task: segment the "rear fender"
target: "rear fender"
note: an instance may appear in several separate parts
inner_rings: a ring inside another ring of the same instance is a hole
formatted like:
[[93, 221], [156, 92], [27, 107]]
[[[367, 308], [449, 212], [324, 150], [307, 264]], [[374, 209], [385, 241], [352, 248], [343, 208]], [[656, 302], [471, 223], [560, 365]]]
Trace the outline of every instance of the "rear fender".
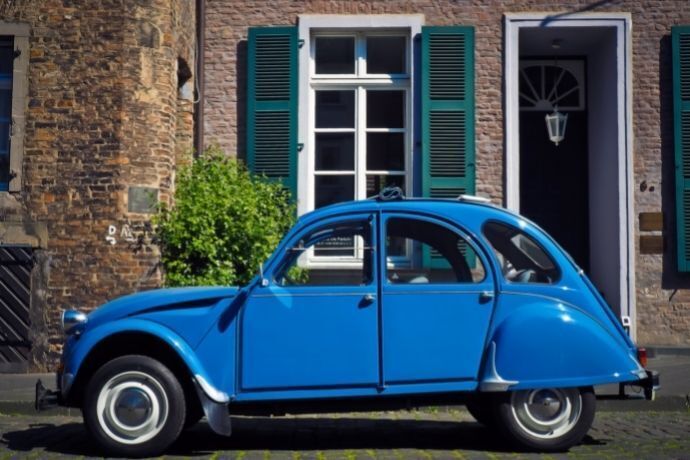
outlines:
[[531, 303], [517, 308], [502, 318], [493, 330], [485, 355], [479, 387], [483, 391], [505, 391], [509, 389], [528, 389], [533, 388], [586, 386], [619, 382], [633, 381], [644, 376], [644, 371], [630, 350], [613, 337], [610, 332], [585, 312], [572, 305], [540, 299], [536, 299]]

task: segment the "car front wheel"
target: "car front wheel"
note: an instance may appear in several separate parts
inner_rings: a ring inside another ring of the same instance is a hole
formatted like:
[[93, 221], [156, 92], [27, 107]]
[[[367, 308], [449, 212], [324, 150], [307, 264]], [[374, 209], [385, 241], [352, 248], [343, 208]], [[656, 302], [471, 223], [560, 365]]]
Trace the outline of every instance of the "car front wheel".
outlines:
[[83, 409], [84, 420], [88, 430], [107, 451], [108, 455], [131, 456], [147, 456], [158, 455], [176, 439], [182, 429], [185, 419], [185, 404], [184, 393], [178, 381], [168, 368], [158, 361], [147, 356], [130, 355], [117, 358], [103, 365], [94, 375], [87, 386]]
[[563, 451], [579, 443], [591, 427], [595, 412], [595, 396], [591, 387], [581, 388], [541, 389], [510, 391], [498, 400], [496, 410], [500, 428], [507, 437], [520, 445], [529, 449], [552, 452]]

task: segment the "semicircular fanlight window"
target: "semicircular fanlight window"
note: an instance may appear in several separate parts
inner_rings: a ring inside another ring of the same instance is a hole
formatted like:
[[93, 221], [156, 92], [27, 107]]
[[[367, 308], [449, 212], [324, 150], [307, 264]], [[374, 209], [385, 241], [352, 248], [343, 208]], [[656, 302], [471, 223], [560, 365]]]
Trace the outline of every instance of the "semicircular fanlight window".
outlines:
[[563, 62], [545, 61], [523, 60], [520, 64], [519, 86], [520, 100], [520, 109], [524, 111], [553, 111], [556, 106], [560, 110], [584, 110], [584, 62], [580, 60], [571, 60]]

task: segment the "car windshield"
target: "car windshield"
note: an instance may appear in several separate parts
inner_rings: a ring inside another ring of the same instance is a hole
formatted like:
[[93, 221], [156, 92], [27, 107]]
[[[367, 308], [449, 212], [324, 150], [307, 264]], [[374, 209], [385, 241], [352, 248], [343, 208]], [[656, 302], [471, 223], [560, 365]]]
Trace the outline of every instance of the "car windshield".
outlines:
[[508, 281], [522, 283], [555, 283], [560, 277], [560, 271], [549, 255], [535, 240], [519, 229], [508, 225], [496, 222], [487, 222], [483, 228], [483, 232], [493, 249], [501, 264], [502, 273]]

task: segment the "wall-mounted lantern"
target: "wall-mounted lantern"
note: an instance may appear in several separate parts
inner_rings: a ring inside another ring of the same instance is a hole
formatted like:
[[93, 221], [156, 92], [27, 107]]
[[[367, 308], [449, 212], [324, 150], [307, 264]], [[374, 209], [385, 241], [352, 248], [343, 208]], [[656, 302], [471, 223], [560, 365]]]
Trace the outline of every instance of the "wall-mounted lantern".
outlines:
[[[558, 86], [560, 82], [560, 78], [555, 81], [553, 90], [555, 94], [554, 105], [554, 110], [551, 114], [547, 114], [545, 117], [549, 138], [557, 147], [564, 138], [568, 119], [568, 115], [558, 111]], [[563, 41], [564, 40], [558, 38], [553, 40], [552, 47], [555, 50], [559, 50]], [[554, 68], [558, 68], [556, 55], [554, 55]]]
[[555, 106], [553, 112], [545, 116], [545, 117], [549, 138], [557, 147], [564, 138], [567, 123], [568, 115], [558, 111], [557, 106]]

